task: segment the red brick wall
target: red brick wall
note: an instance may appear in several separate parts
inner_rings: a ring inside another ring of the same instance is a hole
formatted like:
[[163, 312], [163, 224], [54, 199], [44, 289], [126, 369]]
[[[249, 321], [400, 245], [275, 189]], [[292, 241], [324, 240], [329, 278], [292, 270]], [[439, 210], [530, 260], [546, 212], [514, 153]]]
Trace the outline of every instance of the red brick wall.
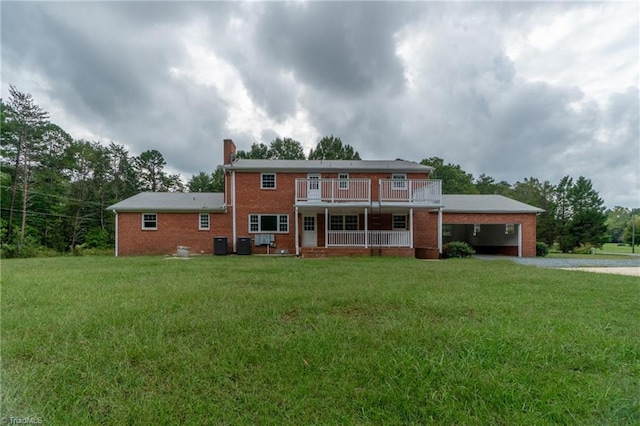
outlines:
[[[295, 253], [295, 179], [307, 179], [307, 173], [276, 173], [276, 189], [261, 189], [261, 172], [235, 172], [236, 195], [235, 206], [237, 210], [237, 236], [254, 236], [249, 231], [249, 214], [289, 214], [289, 234], [275, 233], [276, 246], [278, 250], [283, 249], [287, 250], [291, 253]], [[374, 201], [378, 200], [378, 179], [391, 179], [392, 173], [349, 173], [349, 179], [355, 179], [366, 178], [371, 179], [371, 196]], [[324, 246], [324, 214], [317, 214], [318, 246]], [[414, 229], [422, 229], [417, 226], [427, 227], [430, 217], [424, 212], [420, 215], [414, 214]], [[428, 173], [411, 173], [407, 175], [407, 179], [428, 179]], [[338, 179], [338, 173], [321, 173], [322, 179]], [[230, 172], [226, 183], [227, 193], [231, 195], [231, 177]], [[437, 222], [429, 225], [429, 230], [437, 230]], [[420, 230], [415, 237], [427, 241]], [[383, 229], [391, 229], [391, 222]], [[232, 199], [228, 194], [227, 199], [230, 204]], [[300, 211], [299, 223], [301, 227], [302, 221]], [[299, 236], [301, 241], [302, 230], [300, 229]], [[363, 216], [359, 222], [363, 224]], [[388, 215], [389, 222], [392, 217]], [[259, 249], [255, 252], [263, 252]], [[437, 246], [437, 236], [435, 240]]]
[[229, 238], [229, 250], [231, 250], [231, 218], [230, 214], [210, 213], [210, 230], [199, 230], [199, 213], [157, 213], [157, 230], [141, 230], [141, 213], [120, 212], [117, 216], [118, 220], [118, 256], [160, 254], [164, 255], [175, 254], [178, 246], [190, 246], [192, 254], [213, 254], [213, 238], [220, 236]]
[[[213, 250], [213, 237], [220, 236], [227, 237], [229, 241], [229, 253], [233, 250], [233, 210], [236, 209], [236, 237], [248, 236], [253, 238], [255, 234], [249, 232], [249, 214], [286, 214], [289, 218], [289, 233], [275, 233], [276, 250], [287, 250], [291, 253], [295, 253], [295, 180], [299, 178], [307, 178], [307, 173], [276, 173], [276, 189], [261, 189], [261, 172], [235, 172], [236, 199], [232, 200], [232, 186], [231, 172], [227, 171], [225, 182], [225, 199], [228, 205], [228, 214], [211, 213], [211, 231], [198, 231], [198, 213], [158, 213], [158, 230], [141, 230], [141, 213], [118, 213], [119, 238], [118, 255], [169, 254], [175, 253], [177, 246], [190, 246], [193, 253], [211, 254]], [[431, 247], [437, 246], [437, 220], [433, 220], [427, 212], [414, 210], [414, 244]], [[374, 201], [378, 201], [378, 179], [391, 179], [392, 173], [349, 173], [349, 179], [371, 178], [371, 196]], [[324, 246], [324, 214], [317, 214], [318, 246]], [[236, 151], [232, 141], [224, 140], [225, 163], [229, 160], [230, 153]], [[428, 173], [408, 173], [407, 179], [428, 179]], [[384, 229], [391, 229], [391, 215], [384, 215]], [[338, 173], [321, 173], [322, 178], [338, 178]], [[253, 253], [267, 252], [265, 247], [259, 248], [252, 244]], [[301, 240], [302, 232], [301, 228], [299, 234]]]
[[[535, 257], [536, 253], [536, 214], [522, 214], [476, 213], [445, 213], [443, 215], [443, 224], [506, 224], [510, 223], [517, 224], [521, 224], [522, 230], [522, 257]], [[432, 214], [433, 217], [437, 219], [436, 215]]]

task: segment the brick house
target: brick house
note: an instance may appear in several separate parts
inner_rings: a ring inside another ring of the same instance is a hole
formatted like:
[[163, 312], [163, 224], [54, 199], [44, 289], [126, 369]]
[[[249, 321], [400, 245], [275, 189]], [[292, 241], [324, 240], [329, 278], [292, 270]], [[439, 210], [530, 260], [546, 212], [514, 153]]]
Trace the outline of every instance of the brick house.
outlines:
[[235, 158], [236, 147], [232, 140], [224, 140], [225, 189], [223, 194], [200, 193], [142, 193], [109, 207], [116, 215], [116, 255], [173, 254], [178, 246], [190, 246], [193, 253], [211, 254], [227, 252], [246, 253], [285, 253], [308, 257], [359, 255], [379, 255], [437, 257], [444, 243], [455, 240], [469, 242], [478, 252], [522, 256], [535, 256], [536, 215], [540, 209], [497, 195], [442, 195], [442, 181], [428, 179], [434, 168], [403, 160], [383, 161], [348, 160], [248, 160]]

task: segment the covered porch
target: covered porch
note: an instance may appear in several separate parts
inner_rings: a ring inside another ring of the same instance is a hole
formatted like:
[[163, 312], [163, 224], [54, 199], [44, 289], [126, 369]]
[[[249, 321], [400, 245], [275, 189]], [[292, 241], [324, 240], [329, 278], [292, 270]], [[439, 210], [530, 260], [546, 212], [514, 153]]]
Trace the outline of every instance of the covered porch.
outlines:
[[352, 206], [328, 207], [306, 207], [295, 206], [295, 231], [296, 255], [315, 253], [320, 257], [328, 256], [332, 253], [351, 254], [373, 254], [386, 255], [397, 255], [406, 256], [413, 255], [415, 231], [414, 208], [369, 206], [365, 207]]

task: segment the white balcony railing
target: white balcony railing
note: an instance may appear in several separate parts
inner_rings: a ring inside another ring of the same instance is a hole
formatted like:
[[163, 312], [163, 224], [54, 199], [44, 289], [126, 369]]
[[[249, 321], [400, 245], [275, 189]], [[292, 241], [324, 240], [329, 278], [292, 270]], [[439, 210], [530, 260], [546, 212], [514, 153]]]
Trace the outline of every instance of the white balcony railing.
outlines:
[[[411, 247], [411, 238], [410, 231], [398, 231], [377, 230], [373, 231], [327, 231], [327, 247]], [[365, 240], [365, 232], [367, 236]]]
[[312, 179], [296, 179], [296, 186], [295, 190], [296, 202], [323, 203], [358, 202], [371, 202], [371, 183], [370, 179]]
[[380, 179], [380, 203], [409, 203], [425, 205], [440, 205], [442, 202], [442, 189], [440, 180], [402, 180]]

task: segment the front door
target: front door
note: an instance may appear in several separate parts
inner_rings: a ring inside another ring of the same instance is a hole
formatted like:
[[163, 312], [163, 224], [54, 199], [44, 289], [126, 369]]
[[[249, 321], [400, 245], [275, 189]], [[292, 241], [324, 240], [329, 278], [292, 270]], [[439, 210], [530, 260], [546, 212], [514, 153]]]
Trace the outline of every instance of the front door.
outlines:
[[320, 180], [320, 174], [308, 174], [307, 179], [307, 183], [308, 201], [321, 201]]
[[317, 247], [317, 225], [316, 214], [312, 215], [303, 215], [303, 225], [302, 242], [302, 246], [311, 247]]

